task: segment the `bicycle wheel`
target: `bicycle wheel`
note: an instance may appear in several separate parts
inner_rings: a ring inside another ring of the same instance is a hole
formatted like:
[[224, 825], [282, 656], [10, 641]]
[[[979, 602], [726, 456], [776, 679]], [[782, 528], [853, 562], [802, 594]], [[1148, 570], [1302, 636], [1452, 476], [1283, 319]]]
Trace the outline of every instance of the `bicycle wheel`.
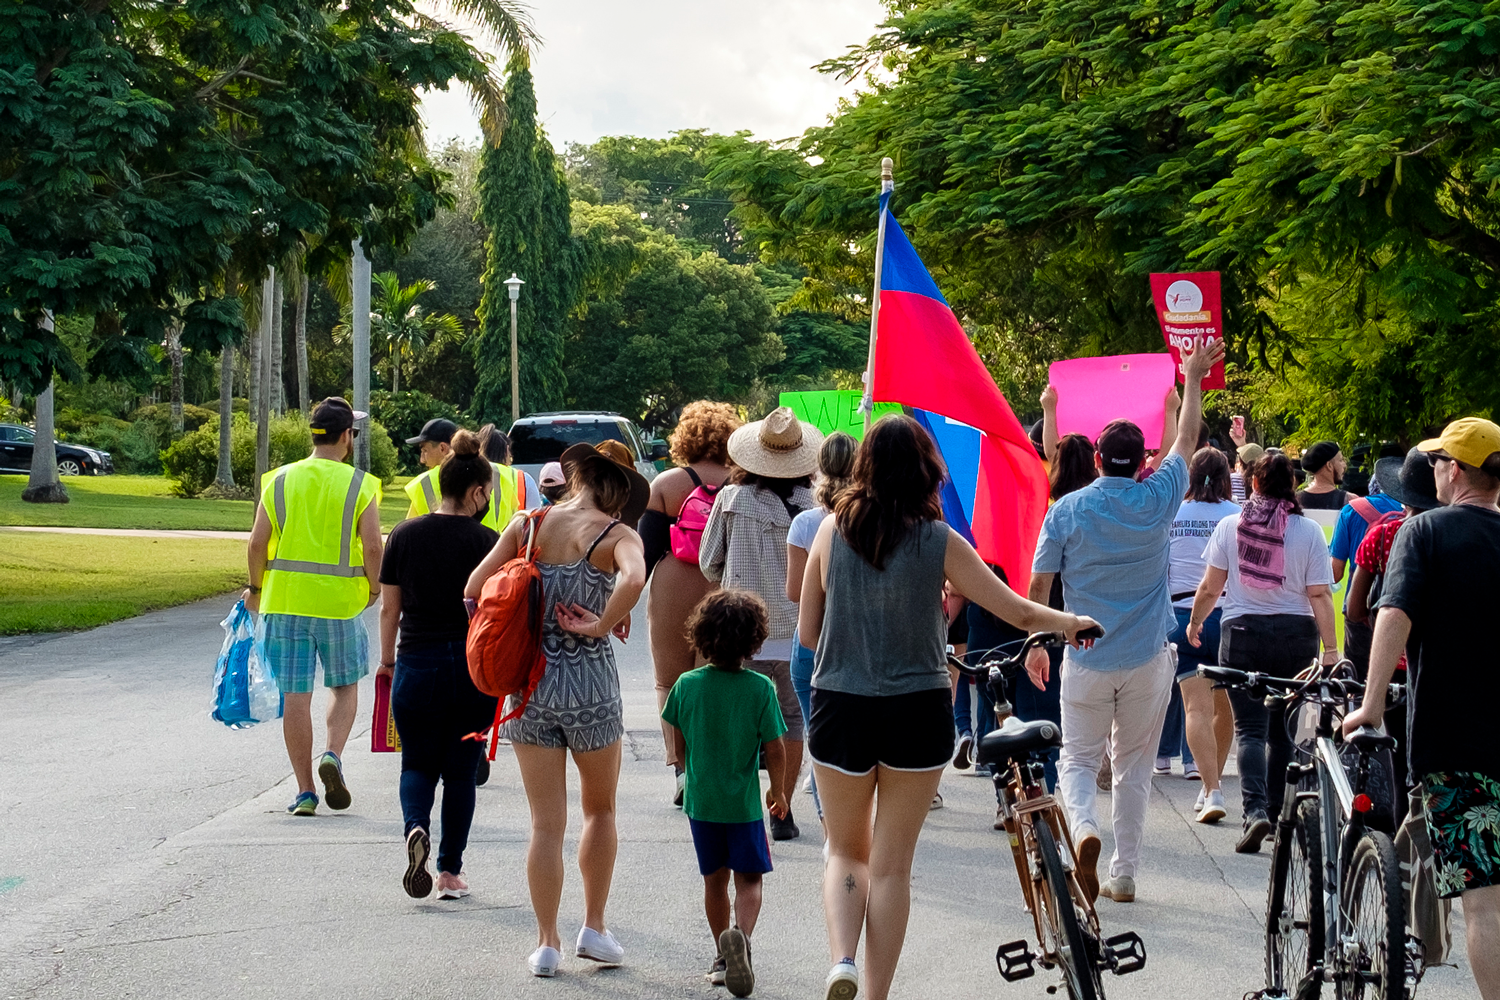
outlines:
[[1295, 1000], [1316, 1000], [1321, 990], [1321, 980], [1313, 972], [1323, 956], [1325, 933], [1322, 887], [1322, 862], [1319, 815], [1316, 801], [1304, 800], [1298, 804], [1291, 829], [1285, 829], [1278, 823], [1274, 847], [1265, 929], [1267, 987]]
[[1340, 896], [1356, 948], [1353, 958], [1342, 960], [1334, 978], [1339, 1000], [1404, 1000], [1406, 993], [1405, 944], [1405, 914], [1398, 859], [1392, 840], [1382, 832], [1367, 830], [1362, 834], [1353, 851]]
[[1045, 819], [1038, 817], [1033, 827], [1041, 863], [1045, 874], [1047, 891], [1038, 893], [1038, 901], [1045, 911], [1053, 931], [1067, 988], [1072, 1000], [1102, 1000], [1103, 992], [1095, 959], [1098, 951], [1097, 941], [1090, 948], [1090, 941], [1080, 923], [1052, 831]]

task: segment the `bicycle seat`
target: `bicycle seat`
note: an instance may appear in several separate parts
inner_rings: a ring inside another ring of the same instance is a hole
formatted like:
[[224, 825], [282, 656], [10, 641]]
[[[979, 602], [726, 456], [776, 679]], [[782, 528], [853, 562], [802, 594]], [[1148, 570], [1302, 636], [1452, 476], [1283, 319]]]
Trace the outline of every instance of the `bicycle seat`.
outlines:
[[999, 765], [1032, 752], [1048, 750], [1062, 745], [1061, 727], [1049, 720], [1040, 720], [993, 731], [981, 738], [976, 759], [981, 763], [989, 765]]
[[1368, 753], [1384, 749], [1394, 749], [1397, 741], [1391, 736], [1383, 734], [1371, 727], [1365, 726], [1350, 734], [1344, 739], [1346, 743], [1353, 746], [1360, 752]]

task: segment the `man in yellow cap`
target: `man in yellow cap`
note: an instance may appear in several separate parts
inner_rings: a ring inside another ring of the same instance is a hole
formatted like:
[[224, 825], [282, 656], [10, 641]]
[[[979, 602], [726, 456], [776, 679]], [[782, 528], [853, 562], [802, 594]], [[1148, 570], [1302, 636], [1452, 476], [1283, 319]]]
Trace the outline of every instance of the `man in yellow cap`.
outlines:
[[1439, 437], [1419, 443], [1434, 468], [1437, 496], [1446, 506], [1409, 517], [1399, 530], [1390, 553], [1374, 633], [1367, 692], [1362, 707], [1345, 719], [1344, 733], [1382, 722], [1387, 686], [1403, 650], [1408, 651], [1408, 718], [1410, 775], [1419, 786], [1434, 854], [1436, 889], [1445, 898], [1461, 898], [1466, 922], [1468, 956], [1482, 1000], [1500, 1000], [1500, 742], [1494, 738], [1494, 711], [1500, 700], [1500, 666], [1487, 627], [1500, 603], [1500, 426], [1486, 419], [1466, 418], [1450, 422]]
[[287, 811], [300, 816], [313, 816], [319, 801], [313, 784], [311, 703], [318, 661], [322, 663], [325, 686], [331, 691], [327, 713], [327, 746], [316, 767], [324, 786], [324, 801], [335, 810], [347, 808], [352, 800], [343, 777], [340, 757], [356, 717], [359, 681], [369, 670], [368, 633], [359, 617], [380, 595], [378, 577], [383, 551], [379, 514], [380, 484], [376, 478], [347, 464], [359, 420], [367, 416], [336, 396], [317, 405], [310, 420], [314, 448], [308, 458], [266, 473], [249, 547], [250, 583], [245, 595], [246, 606], [259, 613], [265, 655], [284, 696], [283, 735], [298, 784], [298, 795]]

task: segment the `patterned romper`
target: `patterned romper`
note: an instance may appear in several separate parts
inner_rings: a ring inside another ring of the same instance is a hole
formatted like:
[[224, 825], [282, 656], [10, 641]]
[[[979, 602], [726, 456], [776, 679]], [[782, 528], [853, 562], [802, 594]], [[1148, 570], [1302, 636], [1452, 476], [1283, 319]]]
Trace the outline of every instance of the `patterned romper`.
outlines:
[[615, 576], [595, 568], [589, 560], [595, 548], [617, 522], [612, 522], [596, 539], [582, 559], [565, 565], [537, 561], [543, 582], [544, 616], [542, 644], [546, 659], [546, 671], [523, 714], [502, 727], [501, 736], [516, 743], [584, 752], [604, 749], [623, 738], [623, 708], [617, 670], [609, 638], [588, 638], [562, 629], [555, 620], [554, 608], [558, 603], [570, 608], [574, 603], [596, 614], [601, 614], [615, 586]]

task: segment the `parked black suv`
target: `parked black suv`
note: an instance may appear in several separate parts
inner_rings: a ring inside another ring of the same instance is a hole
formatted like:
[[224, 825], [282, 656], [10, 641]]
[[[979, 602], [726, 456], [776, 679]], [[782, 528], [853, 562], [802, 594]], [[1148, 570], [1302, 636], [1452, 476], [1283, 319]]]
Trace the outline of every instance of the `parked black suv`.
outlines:
[[[30, 472], [33, 456], [35, 432], [30, 428], [14, 424], [0, 424], [0, 472]], [[115, 471], [110, 454], [90, 448], [68, 444], [58, 441], [55, 446], [59, 475], [66, 476], [111, 474]]]

